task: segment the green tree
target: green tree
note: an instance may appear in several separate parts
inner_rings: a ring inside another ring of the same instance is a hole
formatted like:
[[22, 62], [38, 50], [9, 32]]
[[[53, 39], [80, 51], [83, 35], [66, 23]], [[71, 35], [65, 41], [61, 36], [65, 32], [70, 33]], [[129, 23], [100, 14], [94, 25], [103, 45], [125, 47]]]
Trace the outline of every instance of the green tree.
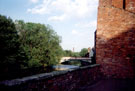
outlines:
[[20, 43], [18, 39], [19, 37], [16, 30], [15, 26], [13, 22], [10, 18], [8, 18], [5, 16], [0, 15], [0, 59], [1, 57], [0, 64], [0, 69], [1, 71], [5, 71], [7, 72], [11, 70], [12, 69], [16, 69], [14, 70], [20, 69], [21, 65], [23, 65], [23, 59], [26, 57], [24, 57], [25, 55], [20, 46]]
[[70, 50], [63, 50], [63, 56], [68, 57], [80, 57], [79, 52], [73, 52]]
[[72, 57], [73, 55], [72, 51], [70, 50], [64, 50], [64, 56], [68, 57]]
[[47, 26], [43, 24], [35, 23], [26, 23], [22, 21], [21, 22], [20, 20], [15, 22], [16, 26], [16, 28], [20, 37], [19, 39], [21, 42], [22, 46], [26, 53], [28, 57], [29, 62], [28, 60], [27, 64], [28, 62], [28, 67], [32, 67], [47, 66], [51, 65], [56, 64], [58, 63], [61, 57], [62, 53], [62, 49], [60, 45], [61, 40], [60, 38], [49, 25]]
[[86, 57], [84, 56], [88, 53], [88, 49], [87, 48], [83, 48], [82, 50], [81, 48], [80, 55], [82, 57]]
[[80, 56], [79, 52], [73, 52], [73, 55], [71, 56], [76, 57], [80, 57]]

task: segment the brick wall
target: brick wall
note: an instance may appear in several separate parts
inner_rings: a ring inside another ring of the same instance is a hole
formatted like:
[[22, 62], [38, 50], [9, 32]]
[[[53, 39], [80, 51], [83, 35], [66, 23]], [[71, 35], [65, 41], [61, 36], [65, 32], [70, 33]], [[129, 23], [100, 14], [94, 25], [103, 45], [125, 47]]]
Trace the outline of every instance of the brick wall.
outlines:
[[99, 0], [99, 6], [104, 7], [110, 7], [112, 4], [112, 0]]
[[17, 79], [13, 80], [0, 82], [0, 91], [31, 91], [72, 91], [70, 90], [75, 91], [80, 87], [88, 84], [92, 84], [100, 79], [101, 79], [102, 75], [100, 72], [99, 67], [100, 69], [100, 65], [96, 64], [94, 65], [88, 66], [75, 69], [73, 69], [62, 71], [56, 71], [49, 73], [40, 74], [28, 77], [25, 77], [21, 79]]
[[[108, 77], [119, 78], [134, 78], [135, 76], [135, 17], [134, 10], [135, 6], [133, 4], [135, 4], [135, 0], [130, 0], [126, 0], [126, 3], [130, 3], [132, 2], [132, 9], [130, 9], [129, 4], [126, 5], [125, 9], [121, 7], [123, 7], [123, 0], [100, 0], [98, 11], [98, 21], [96, 37], [96, 60], [99, 65], [100, 63], [102, 67], [101, 70], [104, 74], [104, 75]], [[128, 1], [132, 1], [130, 2]]]
[[135, 13], [135, 0], [99, 0], [99, 8], [100, 6], [103, 7], [114, 7], [122, 9], [124, 8], [124, 9], [133, 13]]
[[135, 0], [126, 0], [125, 4], [126, 2], [126, 10], [131, 12], [135, 13]]
[[121, 8], [122, 9], [124, 5], [124, 0], [112, 0], [112, 6], [119, 8]]

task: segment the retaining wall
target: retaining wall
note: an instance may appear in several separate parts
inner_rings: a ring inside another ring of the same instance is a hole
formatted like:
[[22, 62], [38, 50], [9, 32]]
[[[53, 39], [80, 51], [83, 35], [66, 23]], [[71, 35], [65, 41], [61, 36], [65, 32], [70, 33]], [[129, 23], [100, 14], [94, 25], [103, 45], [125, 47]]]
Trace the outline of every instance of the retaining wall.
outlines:
[[76, 90], [80, 87], [84, 85], [91, 84], [99, 80], [102, 76], [99, 69], [100, 67], [100, 65], [96, 64], [94, 65], [93, 65], [82, 67], [76, 69], [72, 69], [63, 71], [56, 71], [49, 73], [45, 73], [31, 76], [22, 78], [22, 79], [7, 80], [7, 81], [0, 82], [0, 91], [7, 91], [7, 90], [12, 91], [67, 91]]

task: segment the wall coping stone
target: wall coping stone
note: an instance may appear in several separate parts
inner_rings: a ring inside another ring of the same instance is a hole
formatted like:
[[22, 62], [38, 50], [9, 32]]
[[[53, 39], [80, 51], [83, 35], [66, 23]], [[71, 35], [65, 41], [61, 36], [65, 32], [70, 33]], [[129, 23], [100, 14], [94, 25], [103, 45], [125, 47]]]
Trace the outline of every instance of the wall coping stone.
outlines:
[[10, 80], [1, 81], [0, 84], [0, 85], [9, 86], [13, 86], [23, 84], [30, 81], [34, 81], [39, 80], [46, 79], [58, 76], [63, 75], [67, 73], [75, 71], [84, 69], [96, 67], [101, 65], [99, 64], [94, 64], [92, 65], [87, 66], [76, 68], [71, 69], [60, 71], [55, 71], [48, 73], [43, 73], [35, 75], [25, 77], [16, 79]]

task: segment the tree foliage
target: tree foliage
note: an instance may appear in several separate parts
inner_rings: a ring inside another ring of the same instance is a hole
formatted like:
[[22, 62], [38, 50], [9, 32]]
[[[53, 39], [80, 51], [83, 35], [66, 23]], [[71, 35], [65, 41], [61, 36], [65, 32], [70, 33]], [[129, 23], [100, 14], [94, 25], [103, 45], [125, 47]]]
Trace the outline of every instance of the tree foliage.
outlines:
[[70, 50], [64, 50], [63, 53], [64, 51], [64, 55], [62, 56], [71, 57], [73, 56], [73, 52]]
[[88, 53], [88, 49], [86, 48], [82, 48], [84, 49], [81, 49], [80, 53], [79, 53], [81, 57], [86, 57], [84, 56]]
[[18, 72], [26, 69], [28, 70], [30, 67], [30, 69], [34, 67], [43, 68], [47, 66], [55, 65], [55, 64], [59, 63], [60, 60], [62, 56], [66, 56], [77, 57], [81, 56], [83, 57], [87, 53], [88, 49], [85, 48], [80, 51], [82, 52], [73, 52], [69, 50], [63, 50], [60, 45], [61, 39], [61, 37], [57, 35], [57, 33], [48, 25], [46, 25], [38, 23], [34, 23], [30, 22], [26, 23], [25, 22], [21, 20], [16, 20], [14, 23], [11, 19], [1, 15], [0, 16], [0, 58], [1, 58], [0, 63], [0, 71], [1, 71], [9, 73], [11, 71], [12, 71], [10, 75], [15, 73], [14, 72], [16, 71], [16, 73], [20, 73]]
[[82, 48], [80, 52], [73, 52], [70, 50], [64, 50], [63, 54], [65, 54], [62, 56], [71, 57], [89, 57], [88, 49], [87, 48], [83, 48], [83, 50]]
[[30, 23], [26, 23], [20, 20], [15, 22], [16, 26], [16, 28], [20, 37], [19, 39], [21, 43], [21, 45], [25, 51], [28, 57], [28, 67], [34, 67], [43, 66], [47, 66], [52, 65], [58, 63], [59, 59], [60, 60], [62, 53], [62, 49], [60, 45], [61, 40], [59, 36], [54, 31], [50, 26], [45, 26], [44, 24], [34, 23], [28, 22]]
[[0, 58], [1, 58], [0, 62], [0, 66], [1, 70], [7, 70], [7, 71], [12, 69], [16, 69], [16, 70], [20, 68], [21, 65], [23, 65], [23, 61], [25, 58], [25, 54], [21, 48], [21, 46], [19, 45], [21, 45], [18, 39], [19, 39], [19, 37], [16, 30], [14, 23], [11, 19], [4, 16], [0, 15]]
[[73, 52], [73, 55], [71, 56], [76, 57], [80, 57], [80, 56], [79, 52]]

